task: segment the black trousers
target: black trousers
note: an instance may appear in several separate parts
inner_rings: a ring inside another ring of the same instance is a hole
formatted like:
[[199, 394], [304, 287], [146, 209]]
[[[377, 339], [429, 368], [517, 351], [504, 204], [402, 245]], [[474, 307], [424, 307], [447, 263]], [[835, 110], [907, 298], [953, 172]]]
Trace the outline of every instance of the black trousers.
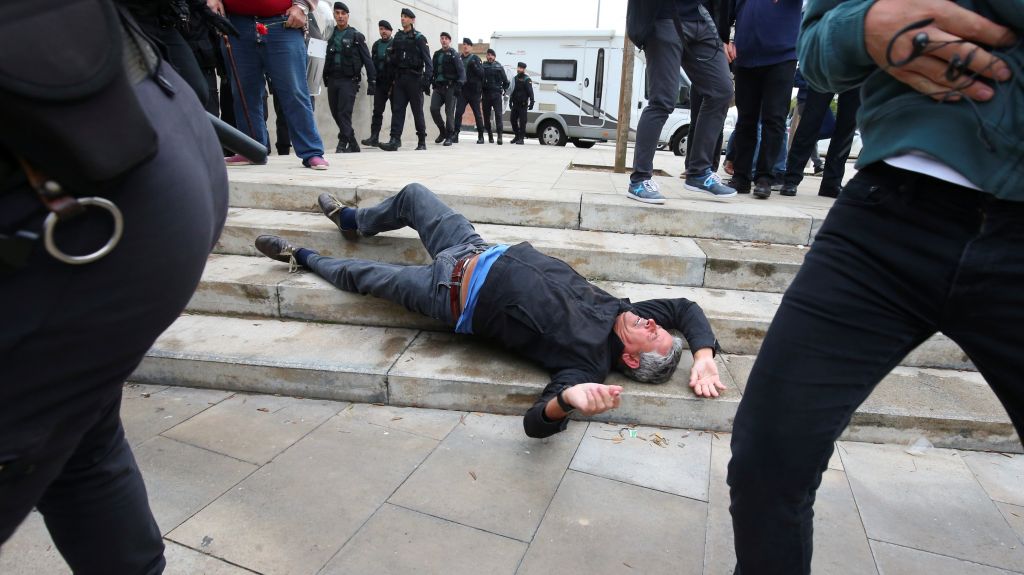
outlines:
[[[455, 112], [458, 90], [456, 82], [448, 82], [440, 84], [434, 84], [431, 98], [430, 111], [433, 120], [440, 134], [450, 136], [454, 135], [455, 125]], [[441, 111], [442, 107], [445, 111], [442, 117]]]
[[455, 131], [460, 133], [462, 126], [462, 121], [467, 104], [471, 109], [474, 116], [475, 125], [478, 133], [482, 135], [484, 127], [481, 108], [481, 90], [479, 86], [473, 86], [466, 84], [459, 95], [456, 107], [455, 119], [456, 123]]
[[371, 122], [371, 134], [379, 134], [383, 121], [383, 114], [386, 106], [391, 97], [392, 83], [393, 82], [378, 80], [373, 98], [373, 104]]
[[510, 106], [510, 119], [516, 138], [524, 139], [527, 121], [527, 115], [528, 107], [527, 103], [518, 103], [512, 102]]
[[[690, 110], [691, 116], [686, 143], [686, 156], [690, 156], [695, 134], [697, 120], [699, 117], [704, 98], [702, 93], [694, 90], [691, 94]], [[712, 172], [718, 172], [724, 144], [724, 133], [720, 131], [714, 148], [712, 152], [712, 161], [711, 166]]]
[[423, 109], [424, 95], [422, 90], [420, 74], [400, 73], [396, 79], [392, 90], [391, 109], [392, 109], [391, 136], [399, 139], [403, 133], [407, 106], [411, 107], [417, 136], [424, 139], [426, 135], [426, 128]]
[[[856, 115], [860, 105], [859, 88], [840, 93], [837, 109], [835, 129], [826, 155], [824, 172], [820, 187], [820, 191], [833, 196], [840, 190], [845, 172], [846, 162], [850, 154], [856, 127]], [[803, 171], [816, 146], [822, 123], [833, 99], [834, 93], [822, 93], [809, 89], [802, 116], [787, 157], [787, 169], [783, 183], [797, 185], [803, 180]]]
[[[784, 145], [785, 122], [790, 102], [796, 65], [796, 60], [773, 65], [753, 68], [735, 67], [737, 119], [735, 130], [735, 157], [733, 182], [741, 188], [749, 188], [753, 171], [767, 179], [772, 172], [772, 167], [781, 152], [780, 146]], [[757, 128], [759, 116], [762, 123], [761, 145], [755, 170], [754, 157], [757, 146]]]
[[736, 574], [807, 574], [811, 566], [813, 502], [836, 440], [877, 383], [913, 349], [939, 330], [966, 351], [1005, 407], [1019, 435], [1024, 436], [1024, 361], [1019, 350], [1024, 349], [1024, 253], [1019, 246], [1024, 233], [1024, 202], [1001, 201], [985, 194], [878, 163], [862, 170], [846, 186], [831, 209], [798, 274], [784, 296], [753, 367], [735, 419], [728, 475], [738, 564]]
[[155, 22], [151, 22], [144, 19], [137, 21], [144, 32], [163, 46], [166, 52], [167, 61], [192, 89], [202, 104], [205, 106], [209, 97], [207, 82], [191, 47], [176, 28], [164, 27]]
[[[227, 208], [227, 179], [220, 146], [203, 109], [184, 81], [167, 65], [162, 73], [177, 92], [170, 98], [151, 80], [144, 80], [134, 89], [160, 140], [157, 154], [100, 194], [118, 205], [125, 219], [122, 240], [112, 253], [97, 262], [76, 266], [60, 263], [38, 245], [26, 267], [0, 275], [0, 299], [6, 303], [0, 338], [0, 542], [5, 542], [34, 506], [39, 509], [61, 554], [77, 575], [160, 573], [163, 567], [161, 536], [148, 505], [142, 478], [124, 439], [118, 410], [123, 382], [134, 370], [159, 334], [179, 316], [200, 280], [206, 259], [222, 228]], [[94, 250], [110, 237], [111, 218], [91, 208], [85, 214], [58, 227], [56, 241], [67, 253], [84, 254]], [[16, 186], [0, 195], [0, 233], [38, 228], [46, 214], [33, 191]]]
[[356, 140], [352, 126], [352, 115], [354, 104], [360, 85], [360, 78], [353, 78], [331, 77], [326, 84], [328, 100], [331, 113], [339, 130], [339, 143], [343, 143]]
[[502, 92], [499, 90], [484, 90], [482, 96], [482, 111], [484, 122], [488, 134], [492, 133], [491, 113], [493, 112], [495, 120], [494, 126], [499, 137], [503, 132], [503, 103]]

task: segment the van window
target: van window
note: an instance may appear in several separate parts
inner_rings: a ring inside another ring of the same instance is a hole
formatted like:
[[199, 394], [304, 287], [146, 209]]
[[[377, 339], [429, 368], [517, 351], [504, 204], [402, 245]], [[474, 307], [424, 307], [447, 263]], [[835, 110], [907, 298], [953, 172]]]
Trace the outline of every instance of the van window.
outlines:
[[542, 60], [542, 69], [541, 80], [568, 81], [575, 81], [577, 74], [577, 61], [573, 60]]

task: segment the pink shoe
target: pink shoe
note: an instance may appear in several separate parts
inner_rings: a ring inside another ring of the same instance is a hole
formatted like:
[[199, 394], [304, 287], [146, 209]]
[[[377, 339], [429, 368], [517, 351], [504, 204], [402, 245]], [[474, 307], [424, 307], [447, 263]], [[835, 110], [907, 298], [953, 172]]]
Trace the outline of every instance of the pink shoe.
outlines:
[[329, 168], [329, 163], [320, 156], [314, 156], [305, 161], [304, 163], [306, 167], [316, 170], [325, 170]]
[[236, 155], [225, 157], [225, 164], [228, 166], [236, 166], [251, 165], [254, 163], [246, 158], [240, 155], [236, 154]]

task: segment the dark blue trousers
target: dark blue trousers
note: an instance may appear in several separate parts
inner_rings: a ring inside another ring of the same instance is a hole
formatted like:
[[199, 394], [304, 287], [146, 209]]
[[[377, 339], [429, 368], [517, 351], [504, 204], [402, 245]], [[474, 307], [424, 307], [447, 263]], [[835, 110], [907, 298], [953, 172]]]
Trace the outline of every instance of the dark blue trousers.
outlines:
[[1024, 433], [1024, 329], [1024, 202], [997, 201], [992, 196], [878, 163], [859, 172], [841, 193], [818, 234], [799, 273], [787, 291], [760, 350], [735, 418], [728, 478], [738, 564], [736, 574], [810, 574], [814, 498], [836, 440], [848, 424], [854, 411], [904, 356], [937, 331], [948, 335], [968, 354], [1006, 408], [1019, 435]]
[[[227, 210], [227, 180], [220, 147], [204, 111], [192, 90], [166, 64], [161, 71], [177, 92], [170, 97], [148, 78], [136, 86], [136, 95], [159, 136], [158, 154], [100, 194], [118, 205], [124, 216], [124, 233], [119, 245], [108, 256], [91, 264], [72, 266], [53, 259], [38, 244], [26, 267], [0, 274], [0, 299], [4, 309], [0, 325], [0, 546], [35, 506], [41, 511], [55, 544], [76, 575], [160, 573], [164, 566], [162, 539], [148, 504], [142, 479], [125, 439], [119, 416], [122, 385], [161, 332], [177, 318], [198, 284], [207, 256], [220, 233]], [[67, 254], [91, 253], [110, 237], [111, 221], [103, 212], [91, 211], [58, 227], [56, 242]], [[31, 189], [16, 186], [0, 190], [0, 234], [38, 228], [47, 213]]]

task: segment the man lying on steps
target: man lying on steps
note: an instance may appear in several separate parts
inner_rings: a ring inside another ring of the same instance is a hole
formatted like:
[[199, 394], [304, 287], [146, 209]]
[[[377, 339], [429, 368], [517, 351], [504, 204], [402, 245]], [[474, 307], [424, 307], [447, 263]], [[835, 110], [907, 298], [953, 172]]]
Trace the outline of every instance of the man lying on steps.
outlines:
[[349, 241], [408, 226], [415, 229], [433, 260], [432, 264], [405, 266], [358, 259], [324, 257], [309, 249], [294, 247], [278, 236], [262, 235], [255, 240], [256, 249], [272, 259], [306, 267], [343, 290], [385, 298], [452, 326], [457, 333], [474, 334], [496, 340], [507, 348], [543, 365], [553, 375], [538, 401], [524, 416], [524, 428], [530, 437], [547, 437], [565, 429], [570, 411], [593, 415], [619, 407], [621, 387], [601, 384], [613, 367], [636, 381], [662, 384], [674, 374], [683, 350], [683, 340], [668, 333], [665, 328], [682, 330], [694, 357], [689, 384], [697, 396], [716, 398], [725, 387], [720, 381], [714, 355], [719, 346], [701, 307], [686, 299], [657, 299], [634, 303], [614, 297], [590, 283], [561, 260], [544, 255], [525, 242], [512, 246], [486, 244], [466, 218], [452, 209], [421, 184], [411, 184], [375, 207], [349, 208], [325, 192], [318, 197], [319, 207]]

